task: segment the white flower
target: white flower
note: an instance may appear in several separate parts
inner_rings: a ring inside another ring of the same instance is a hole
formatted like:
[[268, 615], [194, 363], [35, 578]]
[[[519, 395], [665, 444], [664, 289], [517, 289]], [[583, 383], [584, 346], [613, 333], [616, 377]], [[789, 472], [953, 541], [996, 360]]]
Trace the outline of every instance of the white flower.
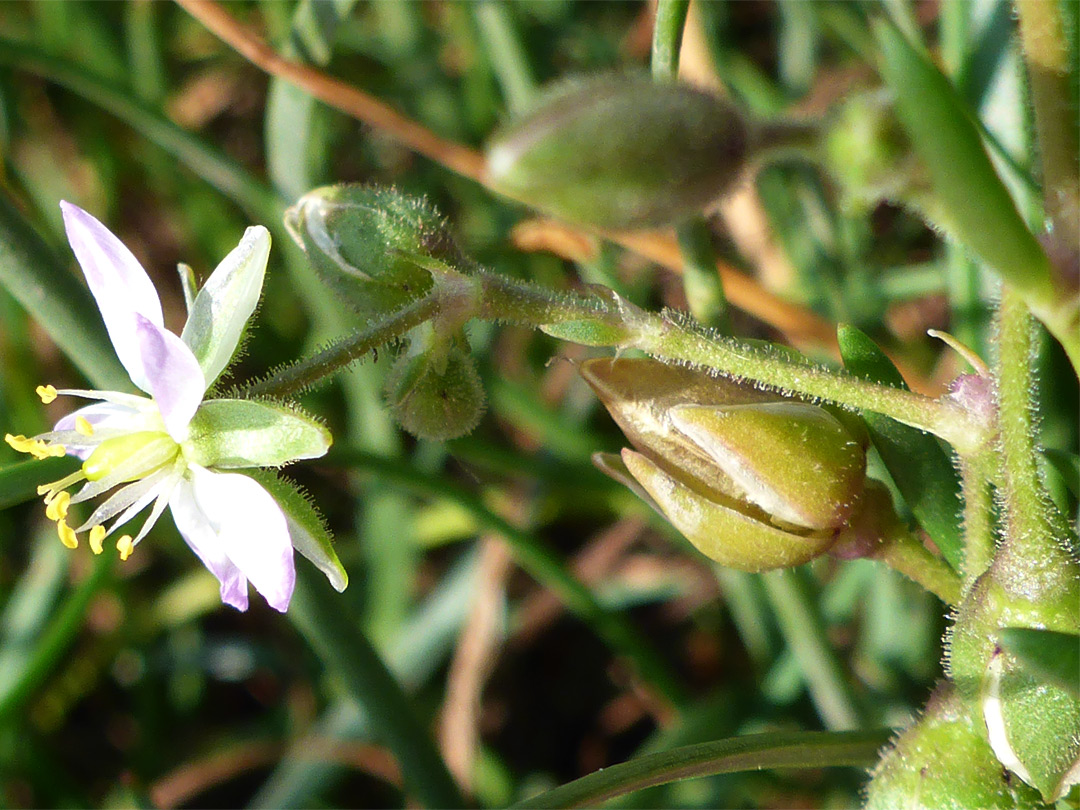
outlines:
[[[94, 554], [102, 551], [104, 539], [149, 507], [149, 514], [135, 537], [125, 533], [116, 544], [122, 559], [126, 559], [168, 506], [184, 540], [219, 581], [222, 601], [242, 611], [248, 608], [248, 581], [280, 612], [287, 609], [295, 583], [293, 541], [329, 575], [335, 587], [344, 588], [344, 574], [334, 554], [303, 534], [263, 486], [247, 475], [219, 470], [281, 465], [295, 460], [323, 456], [332, 441], [328, 432], [315, 420], [277, 403], [234, 399], [203, 400], [206, 391], [228, 364], [260, 296], [270, 245], [269, 231], [260, 226], [248, 228], [238, 246], [223, 260], [191, 303], [188, 320], [180, 337], [164, 328], [161, 304], [152, 282], [130, 251], [94, 217], [70, 203], [61, 202], [66, 231], [117, 354], [135, 386], [150, 396], [39, 386], [38, 393], [46, 404], [61, 394], [97, 400], [58, 421], [53, 431], [31, 438], [6, 435], [9, 446], [37, 457], [73, 455], [84, 461], [78, 472], [38, 489], [66, 547], [77, 547], [79, 534], [85, 531]], [[70, 506], [108, 494], [83, 524], [73, 529], [66, 523]], [[73, 496], [66, 489], [85, 481]]]

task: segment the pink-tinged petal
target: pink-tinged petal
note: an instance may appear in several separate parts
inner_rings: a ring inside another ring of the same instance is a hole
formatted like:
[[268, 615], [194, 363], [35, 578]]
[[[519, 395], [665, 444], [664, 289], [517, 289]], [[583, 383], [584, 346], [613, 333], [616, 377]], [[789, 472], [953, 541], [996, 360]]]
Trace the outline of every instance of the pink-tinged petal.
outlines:
[[195, 499], [201, 511], [217, 531], [217, 538], [224, 553], [240, 570], [273, 608], [284, 613], [288, 607], [295, 584], [294, 556], [286, 519], [280, 507], [261, 485], [245, 475], [232, 473], [215, 473], [200, 467], [191, 466], [191, 474]]
[[196, 358], [179, 337], [136, 314], [136, 338], [139, 353], [149, 385], [149, 390], [159, 409], [167, 431], [177, 443], [187, 438], [188, 424], [202, 400], [206, 385], [204, 377]]
[[89, 213], [70, 203], [60, 202], [69, 243], [82, 269], [90, 290], [96, 302], [117, 355], [135, 384], [143, 390], [148, 390], [134, 337], [136, 314], [159, 326], [163, 325], [162, 308], [155, 288], [139, 262], [115, 235]]
[[218, 540], [217, 531], [199, 507], [194, 496], [191, 481], [184, 479], [175, 487], [170, 499], [170, 509], [177, 528], [188, 545], [205, 566], [219, 581], [222, 602], [242, 611], [246, 611], [248, 607], [247, 581], [240, 569], [229, 560]]

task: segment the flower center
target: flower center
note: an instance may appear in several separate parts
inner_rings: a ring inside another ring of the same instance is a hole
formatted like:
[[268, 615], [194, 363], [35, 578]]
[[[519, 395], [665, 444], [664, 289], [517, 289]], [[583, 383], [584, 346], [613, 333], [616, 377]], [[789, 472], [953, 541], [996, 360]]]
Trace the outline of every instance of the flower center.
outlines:
[[81, 467], [86, 479], [92, 482], [99, 481], [116, 472], [121, 472], [122, 476], [115, 484], [138, 480], [175, 457], [178, 446], [167, 433], [158, 431], [144, 431], [124, 435], [105, 440], [95, 449]]

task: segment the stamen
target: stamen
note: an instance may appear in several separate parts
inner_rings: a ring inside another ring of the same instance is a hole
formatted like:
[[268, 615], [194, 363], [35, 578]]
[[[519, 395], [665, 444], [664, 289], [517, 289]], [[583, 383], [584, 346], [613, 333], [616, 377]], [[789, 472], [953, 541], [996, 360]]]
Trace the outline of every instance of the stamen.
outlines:
[[85, 417], [77, 416], [75, 420], [75, 431], [84, 436], [89, 437], [94, 434], [94, 429], [90, 422]]
[[61, 541], [64, 546], [70, 549], [74, 549], [78, 547], [78, 540], [75, 532], [69, 527], [64, 519], [60, 519], [57, 523], [58, 534]]
[[57, 481], [49, 484], [39, 485], [37, 491], [38, 496], [45, 495], [46, 505], [57, 495], [60, 490], [64, 490], [76, 483], [85, 480], [85, 474], [80, 469]]
[[119, 553], [121, 561], [126, 561], [131, 554], [134, 548], [134, 544], [131, 535], [123, 535], [117, 542], [116, 546]]
[[30, 439], [23, 435], [18, 435], [6, 434], [4, 438], [6, 443], [18, 452], [25, 453], [32, 453], [31, 449], [34, 445], [34, 440]]
[[67, 454], [66, 448], [59, 444], [48, 444], [36, 438], [28, 438], [22, 435], [5, 434], [5, 442], [18, 452], [27, 453], [39, 460], [50, 457], [61, 457]]
[[47, 405], [54, 401], [57, 397], [58, 393], [56, 388], [50, 384], [45, 385], [39, 385], [35, 390], [43, 403]]
[[50, 520], [57, 521], [66, 519], [71, 498], [70, 494], [65, 491], [59, 491], [46, 499], [46, 515]]
[[103, 525], [95, 525], [90, 529], [88, 541], [92, 550], [95, 555], [101, 554], [103, 550], [103, 541], [106, 535], [106, 531]]

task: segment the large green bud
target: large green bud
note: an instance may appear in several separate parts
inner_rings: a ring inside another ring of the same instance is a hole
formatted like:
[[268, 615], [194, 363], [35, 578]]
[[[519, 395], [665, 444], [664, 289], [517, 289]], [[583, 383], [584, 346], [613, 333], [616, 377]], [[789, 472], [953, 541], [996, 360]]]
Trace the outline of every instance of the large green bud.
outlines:
[[827, 410], [727, 380], [648, 359], [600, 359], [586, 362], [580, 370], [637, 450], [624, 450], [620, 457], [600, 456], [598, 466], [648, 499], [658, 510], [704, 554], [728, 566], [751, 572], [798, 565], [824, 553], [841, 539], [851, 540], [844, 531], [865, 531], [865, 521], [854, 519], [865, 490], [865, 440]]
[[290, 233], [307, 254], [315, 270], [329, 286], [361, 315], [370, 316], [392, 312], [422, 297], [433, 285], [431, 268], [441, 266], [460, 271], [468, 265], [451, 236], [445, 221], [426, 201], [402, 195], [391, 189], [382, 189], [353, 184], [343, 184], [316, 189], [305, 195], [286, 212], [285, 221]]
[[647, 74], [606, 74], [559, 84], [544, 95], [530, 113], [498, 130], [486, 147], [489, 183], [497, 190], [568, 220], [614, 229], [663, 226], [698, 211], [728, 190], [744, 168], [748, 147], [748, 130], [738, 111], [726, 100], [687, 85], [652, 80]]

